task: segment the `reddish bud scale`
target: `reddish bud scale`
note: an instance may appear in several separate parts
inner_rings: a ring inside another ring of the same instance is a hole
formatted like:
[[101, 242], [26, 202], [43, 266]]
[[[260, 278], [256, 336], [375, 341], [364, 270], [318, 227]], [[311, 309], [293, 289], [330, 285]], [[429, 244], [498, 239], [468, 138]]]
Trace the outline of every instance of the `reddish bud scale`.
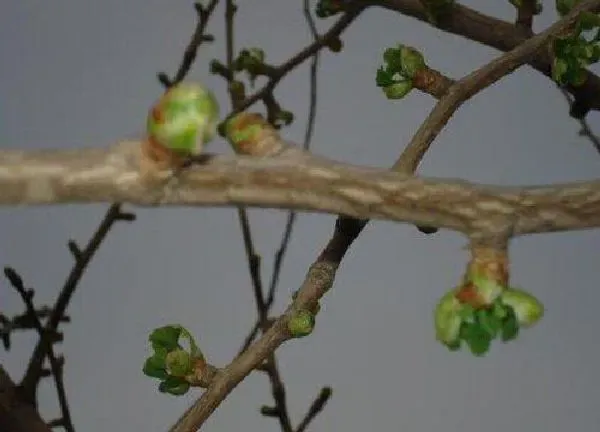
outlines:
[[477, 247], [472, 249], [472, 257], [465, 276], [465, 281], [470, 281], [469, 275], [477, 275], [494, 281], [503, 286], [508, 286], [509, 276], [508, 266], [509, 266], [507, 250], [502, 249]]
[[275, 154], [282, 150], [283, 146], [278, 133], [259, 113], [241, 113], [230, 119], [226, 127], [228, 139], [236, 153], [246, 155], [263, 157]]
[[157, 123], [164, 123], [164, 116], [159, 108], [155, 106], [154, 108], [153, 106], [151, 113], [153, 120]]
[[155, 164], [157, 168], [171, 168], [182, 165], [184, 161], [184, 157], [178, 154], [174, 151], [165, 147], [152, 138], [149, 137], [144, 140], [142, 147], [142, 152], [144, 156]]

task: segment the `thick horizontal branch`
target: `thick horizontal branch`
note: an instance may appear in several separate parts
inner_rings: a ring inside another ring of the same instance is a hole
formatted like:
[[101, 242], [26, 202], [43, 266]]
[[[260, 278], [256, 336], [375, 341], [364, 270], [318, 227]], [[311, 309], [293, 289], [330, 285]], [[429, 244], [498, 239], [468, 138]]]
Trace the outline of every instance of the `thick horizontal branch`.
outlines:
[[451, 229], [475, 236], [493, 236], [508, 232], [513, 235], [600, 227], [600, 180], [544, 187], [502, 187], [478, 185], [456, 180], [415, 177], [380, 169], [348, 165], [317, 157], [292, 146], [277, 157], [263, 158], [215, 156], [202, 165], [193, 165], [176, 175], [171, 171], [161, 171], [151, 176], [142, 174], [141, 142], [124, 141], [107, 148], [70, 150], [18, 151], [0, 151], [0, 206], [75, 203], [121, 202], [142, 206], [242, 206], [272, 208], [284, 208], [345, 215], [360, 218], [383, 219]]

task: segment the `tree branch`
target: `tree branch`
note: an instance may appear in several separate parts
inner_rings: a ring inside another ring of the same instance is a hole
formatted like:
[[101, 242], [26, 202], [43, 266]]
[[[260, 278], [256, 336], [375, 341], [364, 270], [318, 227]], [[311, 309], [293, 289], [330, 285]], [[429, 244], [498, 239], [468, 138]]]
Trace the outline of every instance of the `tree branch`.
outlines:
[[169, 79], [165, 73], [159, 73], [158, 78], [162, 85], [168, 88], [182, 81], [189, 72], [196, 59], [198, 49], [203, 42], [212, 42], [214, 38], [210, 35], [205, 34], [205, 30], [208, 24], [211, 15], [218, 4], [218, 0], [211, 0], [209, 4], [205, 8], [200, 2], [196, 2], [194, 6], [198, 17], [196, 27], [191, 38], [186, 47], [179, 67], [173, 79]]
[[280, 317], [276, 319], [272, 325], [257, 342], [253, 344], [245, 351], [241, 353], [225, 368], [216, 375], [208, 388], [198, 401], [186, 411], [169, 432], [187, 432], [196, 431], [218, 406], [221, 402], [249, 372], [258, 366], [262, 360], [275, 350], [284, 342], [290, 339], [287, 327], [288, 320], [294, 315], [296, 310], [313, 310], [322, 296], [332, 287], [338, 267], [350, 245], [360, 232], [360, 227], [351, 220], [338, 219], [333, 236], [315, 262], [308, 270], [306, 277], [293, 302]]
[[0, 364], [0, 430], [4, 432], [53, 432], [50, 428], [39, 415], [34, 406], [22, 398], [18, 391], [19, 387], [14, 383], [4, 368]]
[[34, 293], [33, 289], [26, 289], [20, 276], [14, 269], [8, 267], [4, 269], [5, 275], [21, 297], [26, 307], [27, 312], [34, 322], [34, 326], [39, 336], [39, 343], [44, 346], [48, 358], [51, 366], [51, 373], [54, 380], [58, 398], [59, 405], [62, 415], [60, 419], [60, 424], [66, 432], [75, 432], [71, 417], [64, 384], [63, 374], [64, 358], [56, 356], [53, 346], [56, 341], [55, 336], [55, 332], [50, 333], [45, 330], [37, 314], [33, 301], [33, 297]]
[[600, 0], [589, 0], [578, 5], [566, 16], [541, 33], [529, 39], [509, 52], [499, 57], [471, 73], [462, 79], [450, 86], [446, 94], [439, 101], [413, 137], [408, 147], [409, 151], [404, 152], [401, 159], [397, 165], [402, 165], [411, 172], [415, 170], [418, 163], [432, 142], [446, 124], [457, 109], [466, 101], [483, 89], [491, 85], [504, 76], [515, 70], [530, 59], [555, 36], [573, 24], [577, 19], [581, 11], [593, 9], [600, 6]]
[[[69, 243], [75, 259], [75, 263], [61, 290], [50, 315], [47, 320], [44, 329], [44, 333], [55, 333], [65, 314], [69, 303], [85, 270], [102, 242], [114, 224], [118, 221], [131, 221], [135, 218], [133, 214], [122, 212], [119, 204], [113, 204], [108, 210], [102, 222], [84, 249], [80, 250], [74, 243]], [[34, 405], [36, 400], [36, 393], [44, 360], [47, 354], [47, 350], [43, 338], [40, 338], [36, 345], [23, 378], [20, 384], [23, 394]]]
[[[504, 51], [509, 51], [522, 44], [534, 34], [527, 28], [488, 16], [460, 4], [455, 4], [451, 15], [439, 28], [444, 31], [461, 36], [473, 41]], [[585, 116], [589, 110], [600, 110], [600, 77], [588, 71], [585, 83], [580, 86], [566, 86], [567, 90], [574, 96], [575, 100], [571, 110], [571, 115], [578, 118]], [[369, 0], [368, 5], [376, 5], [399, 12], [425, 22], [429, 21], [420, 0]], [[527, 62], [535, 69], [552, 79], [551, 69], [552, 59], [549, 53], [545, 50], [540, 50]], [[598, 3], [593, 1], [587, 1], [578, 5], [579, 9], [595, 10], [599, 8]]]
[[258, 158], [239, 156], [215, 156], [204, 165], [190, 167], [174, 177], [172, 171], [161, 171], [151, 180], [140, 174], [141, 142], [125, 141], [108, 148], [43, 151], [0, 151], [0, 205], [21, 205], [108, 202], [119, 202], [145, 206], [230, 206], [237, 205], [270, 208], [283, 208], [339, 214], [360, 218], [384, 219], [423, 225], [443, 227], [472, 235], [496, 235], [514, 221], [514, 235], [600, 227], [600, 180], [544, 187], [498, 187], [478, 185], [458, 180], [431, 179], [406, 175], [381, 169], [349, 165], [310, 155], [296, 147], [290, 147], [278, 156], [270, 158]]

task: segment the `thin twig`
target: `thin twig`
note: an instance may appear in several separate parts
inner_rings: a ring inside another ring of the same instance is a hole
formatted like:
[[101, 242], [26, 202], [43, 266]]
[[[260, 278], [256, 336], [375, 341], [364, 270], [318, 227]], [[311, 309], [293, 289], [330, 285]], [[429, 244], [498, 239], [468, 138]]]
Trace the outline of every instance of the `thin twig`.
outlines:
[[407, 148], [395, 165], [394, 169], [405, 172], [413, 172], [435, 138], [441, 131], [451, 117], [462, 104], [476, 94], [516, 69], [532, 58], [538, 50], [545, 46], [552, 37], [570, 26], [576, 21], [581, 11], [591, 9], [600, 5], [600, 0], [588, 0], [579, 4], [566, 16], [541, 33], [529, 39], [519, 46], [466, 76], [451, 86], [445, 96], [440, 99], [425, 121], [421, 125], [411, 140]]
[[[259, 339], [224, 368], [194, 405], [188, 409], [175, 425], [171, 428], [169, 432], [187, 432], [196, 431], [238, 383], [284, 342], [290, 338], [287, 328], [287, 321], [297, 309], [313, 310], [319, 300], [331, 287], [341, 260], [366, 223], [365, 221], [342, 217], [337, 220], [334, 234], [328, 244], [308, 271], [307, 276], [294, 301], [288, 308]], [[437, 114], [443, 120], [449, 110], [451, 115], [462, 102], [485, 86], [494, 82], [520, 65], [523, 60], [543, 44], [549, 36], [572, 23], [580, 10], [600, 5], [600, 0], [585, 1], [573, 12], [542, 34], [525, 43], [525, 48], [517, 49], [507, 55], [499, 65], [494, 60], [489, 69], [485, 67], [475, 72], [475, 79], [470, 74], [464, 89], [460, 86], [443, 99], [458, 100], [445, 107], [446, 103], [441, 105], [442, 109], [436, 107], [443, 115]], [[423, 126], [401, 156], [395, 168], [400, 169], [405, 172], [414, 172], [428, 147], [447, 120], [436, 123], [435, 116], [430, 125]], [[480, 79], [483, 83], [475, 82]]]
[[[464, 37], [469, 40], [492, 47], [502, 51], [508, 51], [522, 44], [532, 36], [532, 30], [481, 13], [468, 7], [455, 2], [452, 11], [452, 15], [446, 20], [440, 30]], [[569, 115], [578, 118], [584, 117], [591, 110], [600, 110], [600, 76], [588, 71], [586, 81], [580, 86], [569, 85], [565, 88], [576, 98]], [[428, 23], [427, 11], [422, 7], [421, 0], [370, 0], [363, 2], [369, 6], [380, 6]], [[552, 79], [552, 56], [545, 50], [540, 50], [528, 62], [532, 67], [546, 76]], [[595, 11], [599, 10], [600, 6], [595, 6], [591, 10]]]
[[330, 398], [332, 394], [332, 389], [329, 387], [323, 387], [317, 397], [313, 402], [310, 407], [305, 416], [300, 423], [295, 432], [305, 432], [305, 431], [311, 422], [323, 409]]
[[260, 89], [252, 95], [248, 97], [228, 115], [227, 119], [238, 113], [242, 112], [255, 103], [270, 94], [281, 80], [292, 70], [326, 46], [332, 40], [340, 35], [360, 14], [366, 7], [362, 1], [357, 1], [347, 9], [338, 21], [325, 33], [315, 41], [304, 48], [299, 52], [284, 63], [272, 70], [269, 81]]
[[[26, 310], [25, 312], [8, 318], [8, 317], [0, 313], [0, 338], [6, 350], [9, 350], [11, 346], [11, 342], [10, 337], [13, 331], [23, 331], [35, 329], [35, 324], [30, 315]], [[36, 310], [37, 317], [40, 319], [45, 319], [51, 314], [52, 310], [47, 306], [43, 306]], [[70, 318], [66, 316], [62, 318], [62, 322], [70, 322]]]
[[[256, 330], [260, 329], [264, 332], [269, 327], [268, 314], [270, 308], [265, 301], [261, 273], [261, 257], [256, 253], [251, 233], [251, 229], [247, 212], [244, 207], [238, 207], [238, 214], [251, 280], [257, 311], [257, 323]], [[275, 355], [271, 355], [265, 365], [265, 370], [271, 384], [271, 390], [276, 407], [272, 410], [273, 414], [279, 421], [282, 432], [293, 432], [290, 418], [288, 413], [285, 389], [277, 364]], [[234, 45], [234, 18], [236, 7], [232, 0], [226, 0], [225, 22], [226, 32], [226, 60], [227, 68], [230, 72], [227, 76], [230, 99], [234, 110], [238, 107], [239, 101], [231, 86], [234, 77], [233, 73]]]
[[35, 329], [38, 333], [40, 342], [45, 348], [50, 364], [52, 374], [56, 388], [61, 415], [60, 424], [67, 432], [75, 432], [71, 417], [65, 389], [63, 377], [63, 366], [64, 360], [59, 361], [53, 349], [54, 338], [54, 334], [46, 331], [41, 322], [33, 303], [33, 299], [34, 291], [26, 289], [20, 276], [13, 268], [5, 267], [4, 272], [6, 277], [21, 297], [26, 307], [26, 312], [34, 324]]
[[[274, 302], [275, 291], [278, 284], [281, 271], [285, 255], [290, 243], [292, 233], [297, 214], [295, 211], [290, 211], [288, 214], [280, 245], [275, 254], [273, 271], [266, 299], [267, 306], [269, 306]], [[303, 148], [308, 151], [309, 150], [314, 130], [314, 126], [316, 117], [317, 97], [317, 75], [319, 60], [319, 52], [317, 51], [312, 57], [310, 68], [309, 79], [310, 95], [308, 117], [303, 144]], [[315, 23], [310, 11], [310, 4], [309, 0], [303, 0], [303, 12], [314, 41], [317, 41], [319, 36]]]
[[[575, 119], [579, 122], [581, 128], [578, 134], [588, 139], [592, 144], [598, 153], [600, 153], [600, 137], [597, 136], [591, 128], [586, 118]], [[573, 98], [568, 91], [563, 88], [559, 87], [560, 90], [570, 105], [574, 102]]]
[[210, 35], [205, 35], [205, 30], [208, 24], [210, 17], [220, 0], [211, 0], [205, 9], [200, 2], [196, 2], [194, 6], [198, 17], [197, 24], [190, 41], [186, 47], [179, 67], [173, 79], [171, 79], [164, 73], [158, 73], [158, 80], [167, 88], [172, 86], [180, 82], [186, 77], [190, 70], [196, 59], [198, 48], [204, 42], [211, 42], [214, 38]]
[[[44, 333], [55, 333], [59, 324], [62, 320], [71, 299], [76, 290], [85, 270], [91, 261], [102, 242], [114, 224], [118, 221], [132, 221], [136, 218], [134, 214], [121, 212], [120, 204], [111, 205], [102, 221], [94, 234], [86, 246], [75, 259], [75, 263], [62, 288], [44, 328]], [[36, 393], [41, 374], [44, 360], [46, 356], [46, 350], [42, 339], [37, 343], [29, 362], [26, 372], [20, 384], [29, 401], [35, 405]]]

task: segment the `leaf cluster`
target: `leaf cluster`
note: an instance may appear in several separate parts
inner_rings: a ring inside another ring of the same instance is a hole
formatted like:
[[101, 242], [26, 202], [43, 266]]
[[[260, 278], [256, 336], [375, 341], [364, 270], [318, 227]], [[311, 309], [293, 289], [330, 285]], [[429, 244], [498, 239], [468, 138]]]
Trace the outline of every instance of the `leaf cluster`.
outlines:
[[388, 99], [400, 99], [406, 96], [413, 88], [413, 78], [420, 69], [426, 67], [424, 59], [421, 53], [414, 48], [399, 44], [398, 46], [386, 49], [383, 55], [384, 64], [378, 68], [376, 75], [376, 83], [383, 91]]
[[447, 345], [449, 349], [455, 351], [459, 349], [463, 340], [475, 356], [484, 356], [489, 350], [491, 343], [494, 339], [500, 338], [503, 342], [507, 342], [516, 338], [519, 332], [519, 323], [516, 315], [512, 307], [505, 304], [498, 298], [491, 307], [482, 308], [476, 309], [466, 304], [460, 313], [462, 320], [458, 337], [454, 342]]
[[[588, 12], [582, 12], [573, 30], [566, 35], [557, 38], [553, 44], [554, 59], [552, 66], [552, 77], [559, 85], [571, 84], [575, 86], [583, 85], [587, 77], [586, 68], [600, 60], [600, 15]], [[561, 15], [566, 15], [579, 0], [556, 0], [557, 11]]]
[[[149, 337], [153, 351], [153, 355], [147, 358], [143, 367], [143, 374], [160, 380], [159, 392], [175, 395], [183, 395], [189, 390], [190, 384], [185, 377], [193, 373], [196, 362], [200, 361], [204, 363], [203, 356], [190, 333], [180, 325], [168, 325], [154, 330]], [[189, 346], [187, 350], [180, 344], [180, 338], [187, 340]]]

